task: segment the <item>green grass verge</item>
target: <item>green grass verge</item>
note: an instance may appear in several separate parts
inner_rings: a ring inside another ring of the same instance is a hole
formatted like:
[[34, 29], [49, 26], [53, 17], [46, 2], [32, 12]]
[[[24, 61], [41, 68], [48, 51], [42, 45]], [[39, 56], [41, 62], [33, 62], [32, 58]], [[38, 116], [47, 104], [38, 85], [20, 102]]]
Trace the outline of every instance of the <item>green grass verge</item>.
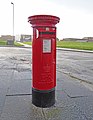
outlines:
[[7, 41], [0, 39], [0, 45], [7, 45]]
[[66, 48], [78, 49], [85, 50], [93, 50], [93, 42], [79, 42], [65, 41], [57, 41], [57, 47]]
[[32, 42], [22, 42], [25, 44], [32, 45]]
[[[3, 46], [1, 45], [6, 46], [7, 46], [7, 41], [5, 40], [0, 39], [0, 45]], [[14, 46], [21, 47], [19, 46], [24, 46], [16, 42], [14, 42]]]

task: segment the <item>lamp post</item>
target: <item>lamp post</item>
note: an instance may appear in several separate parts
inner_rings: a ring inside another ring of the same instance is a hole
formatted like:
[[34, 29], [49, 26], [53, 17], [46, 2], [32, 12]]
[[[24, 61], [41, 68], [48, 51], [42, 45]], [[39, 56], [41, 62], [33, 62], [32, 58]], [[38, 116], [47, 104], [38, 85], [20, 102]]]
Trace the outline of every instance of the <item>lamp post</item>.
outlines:
[[11, 3], [13, 6], [13, 45], [14, 43], [14, 3], [12, 1]]

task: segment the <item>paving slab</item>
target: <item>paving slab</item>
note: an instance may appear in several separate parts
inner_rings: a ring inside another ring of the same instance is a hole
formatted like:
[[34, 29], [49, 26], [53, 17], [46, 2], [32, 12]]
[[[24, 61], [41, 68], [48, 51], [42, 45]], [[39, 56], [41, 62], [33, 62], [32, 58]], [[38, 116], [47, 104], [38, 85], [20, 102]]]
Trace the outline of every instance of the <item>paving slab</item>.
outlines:
[[93, 96], [93, 91], [89, 91], [91, 90], [87, 88], [82, 84], [81, 83], [80, 81], [76, 79], [71, 77], [68, 75], [58, 72], [57, 73], [57, 90], [60, 90], [65, 91], [65, 92], [68, 96], [72, 98], [77, 97], [92, 96]]
[[8, 69], [4, 68], [6, 69], [2, 68], [0, 70], [0, 76], [10, 76], [11, 77], [13, 73], [13, 70], [12, 69]]
[[[13, 79], [16, 80], [31, 80], [32, 78], [31, 71], [25, 71], [17, 72], [19, 71], [14, 71], [14, 74]], [[21, 69], [21, 68], [20, 67], [20, 69]]]
[[56, 93], [56, 101], [61, 101], [70, 99], [69, 98], [69, 97], [64, 91], [60, 90], [56, 90], [55, 95]]
[[92, 95], [93, 97], [93, 91], [91, 91], [88, 89], [87, 89], [81, 84], [77, 82], [78, 83], [74, 83], [70, 81], [69, 82], [65, 82], [61, 85], [64, 85], [62, 86], [64, 90], [67, 94], [67, 95], [71, 97], [71, 98], [78, 97], [91, 96]]
[[31, 100], [31, 96], [7, 96], [6, 99], [5, 105], [3, 109], [3, 112], [1, 116], [1, 120], [45, 120], [44, 117], [43, 112], [42, 114], [42, 109], [40, 108], [38, 108], [32, 105]]
[[6, 97], [6, 95], [10, 86], [12, 79], [12, 71], [9, 72], [9, 75], [7, 71], [2, 70], [1, 74], [2, 73], [0, 76], [0, 115], [1, 115], [4, 105]]
[[18, 80], [20, 81], [16, 80], [12, 82], [8, 90], [7, 95], [7, 96], [11, 96], [22, 95], [28, 95], [32, 94], [32, 87], [31, 83], [32, 85], [31, 80]]
[[86, 116], [87, 120], [93, 120], [93, 96], [88, 96], [90, 97], [86, 97], [78, 98], [74, 99], [74, 101], [76, 105], [78, 108], [82, 113], [83, 114]]
[[7, 92], [7, 89], [5, 88], [0, 88], [0, 115], [1, 115], [4, 105]]

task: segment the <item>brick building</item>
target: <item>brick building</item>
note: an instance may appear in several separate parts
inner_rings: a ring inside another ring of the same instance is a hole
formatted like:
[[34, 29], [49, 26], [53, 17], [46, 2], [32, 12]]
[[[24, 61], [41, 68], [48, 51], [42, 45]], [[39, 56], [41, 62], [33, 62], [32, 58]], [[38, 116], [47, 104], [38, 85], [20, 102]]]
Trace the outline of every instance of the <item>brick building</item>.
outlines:
[[0, 39], [7, 40], [5, 41], [12, 40], [13, 40], [13, 37], [15, 40], [15, 35], [14, 37], [10, 35], [1, 35]]

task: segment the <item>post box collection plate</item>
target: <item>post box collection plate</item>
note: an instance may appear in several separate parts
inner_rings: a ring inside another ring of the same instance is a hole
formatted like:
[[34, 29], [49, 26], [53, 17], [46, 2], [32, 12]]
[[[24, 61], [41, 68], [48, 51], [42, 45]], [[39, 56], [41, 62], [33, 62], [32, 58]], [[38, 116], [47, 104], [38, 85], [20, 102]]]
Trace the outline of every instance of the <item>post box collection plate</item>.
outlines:
[[51, 53], [51, 39], [43, 39], [43, 53]]

